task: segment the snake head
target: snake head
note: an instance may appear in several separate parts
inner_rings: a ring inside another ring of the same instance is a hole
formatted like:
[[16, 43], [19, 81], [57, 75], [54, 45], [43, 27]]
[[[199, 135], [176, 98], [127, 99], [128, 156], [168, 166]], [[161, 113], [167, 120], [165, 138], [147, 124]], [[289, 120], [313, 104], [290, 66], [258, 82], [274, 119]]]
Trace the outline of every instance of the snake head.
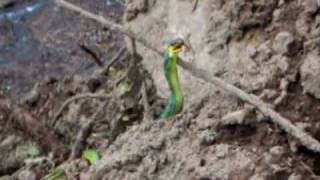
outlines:
[[168, 52], [172, 54], [179, 54], [177, 53], [181, 52], [183, 46], [185, 46], [185, 43], [183, 39], [181, 38], [175, 38], [177, 39], [173, 39], [169, 41], [167, 48]]

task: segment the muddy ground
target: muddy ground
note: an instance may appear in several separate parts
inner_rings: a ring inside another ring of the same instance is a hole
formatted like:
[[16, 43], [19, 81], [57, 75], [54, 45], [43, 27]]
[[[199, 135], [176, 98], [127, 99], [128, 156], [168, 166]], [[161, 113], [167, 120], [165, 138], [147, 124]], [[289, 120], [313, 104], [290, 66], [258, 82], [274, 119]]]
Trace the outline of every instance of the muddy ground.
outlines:
[[[147, 100], [151, 107], [151, 114], [158, 112], [164, 107], [168, 90], [162, 74], [161, 60], [148, 50], [138, 45], [138, 56], [131, 56], [122, 35], [76, 14], [59, 7], [48, 1], [39, 11], [21, 18], [17, 24], [10, 20], [2, 20], [0, 15], [0, 59], [0, 152], [0, 179], [39, 179], [57, 168], [65, 170], [60, 179], [179, 179], [212, 180], [219, 179], [252, 180], [269, 179], [286, 180], [319, 179], [320, 173], [319, 155], [304, 148], [294, 139], [258, 112], [253, 112], [241, 119], [240, 123], [226, 123], [222, 121], [229, 114], [247, 107], [245, 103], [181, 70], [181, 80], [186, 100], [186, 105], [182, 113], [169, 120], [157, 120], [147, 116], [143, 95], [143, 82], [146, 86]], [[122, 1], [97, 1], [73, 0], [72, 2], [90, 11], [122, 24], [125, 24], [138, 34], [142, 34], [154, 44], [162, 46], [167, 36], [181, 35], [189, 37], [195, 53], [186, 52], [181, 55], [187, 59], [191, 56], [200, 57], [194, 64], [251, 93], [258, 95], [265, 94], [263, 100], [272, 104], [285, 90], [286, 96], [274, 106], [275, 110], [320, 141], [319, 112], [320, 108], [318, 78], [316, 77], [319, 72], [317, 41], [313, 41], [309, 34], [317, 34], [319, 5], [314, 5], [314, 0], [303, 4], [299, 1], [215, 1], [211, 3], [202, 0], [196, 4], [174, 0], [167, 2], [152, 0], [129, 0], [124, 5]], [[96, 165], [91, 165], [77, 154], [73, 158], [74, 149], [80, 132], [88, 122], [93, 122], [82, 148], [91, 148], [98, 152], [101, 158]], [[9, 1], [0, 5], [1, 13], [15, 12], [34, 3], [45, 2], [45, 0], [33, 1]], [[100, 74], [97, 65], [94, 61], [95, 56], [107, 65], [122, 47], [124, 50], [106, 74]], [[66, 100], [79, 96], [86, 96], [73, 101], [60, 111]], [[34, 154], [26, 152], [26, 148], [34, 147], [40, 152]], [[23, 124], [25, 117], [32, 117], [28, 124]], [[200, 29], [199, 23], [205, 23], [205, 30]], [[27, 31], [14, 31], [20, 27]], [[27, 41], [17, 41], [26, 37]], [[100, 96], [92, 99], [92, 94]], [[188, 17], [189, 22], [184, 21]]]

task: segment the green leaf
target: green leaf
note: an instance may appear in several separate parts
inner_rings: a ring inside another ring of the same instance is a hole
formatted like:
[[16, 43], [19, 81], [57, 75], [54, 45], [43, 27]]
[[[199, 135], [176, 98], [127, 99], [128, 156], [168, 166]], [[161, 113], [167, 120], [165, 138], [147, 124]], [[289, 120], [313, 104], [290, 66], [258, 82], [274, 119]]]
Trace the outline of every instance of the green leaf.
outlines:
[[19, 155], [30, 157], [35, 157], [39, 155], [40, 153], [40, 152], [37, 147], [30, 145], [24, 145], [26, 146], [22, 146], [18, 147], [17, 151]]
[[95, 165], [100, 158], [98, 153], [95, 150], [91, 149], [87, 149], [83, 151], [82, 154], [82, 159], [87, 160], [91, 165]]

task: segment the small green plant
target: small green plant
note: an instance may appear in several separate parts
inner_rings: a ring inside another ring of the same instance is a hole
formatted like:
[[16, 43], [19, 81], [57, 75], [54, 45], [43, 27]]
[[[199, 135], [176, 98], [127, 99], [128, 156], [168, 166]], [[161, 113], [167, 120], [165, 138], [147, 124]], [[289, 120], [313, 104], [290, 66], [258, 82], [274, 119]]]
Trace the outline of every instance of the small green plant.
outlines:
[[98, 153], [95, 150], [91, 149], [87, 149], [83, 151], [82, 154], [82, 159], [87, 160], [91, 165], [95, 165], [100, 158]]
[[40, 152], [37, 147], [36, 147], [32, 145], [25, 145], [23, 146], [19, 146], [17, 149], [17, 151], [18, 155], [26, 157], [35, 157], [39, 155], [40, 153]]

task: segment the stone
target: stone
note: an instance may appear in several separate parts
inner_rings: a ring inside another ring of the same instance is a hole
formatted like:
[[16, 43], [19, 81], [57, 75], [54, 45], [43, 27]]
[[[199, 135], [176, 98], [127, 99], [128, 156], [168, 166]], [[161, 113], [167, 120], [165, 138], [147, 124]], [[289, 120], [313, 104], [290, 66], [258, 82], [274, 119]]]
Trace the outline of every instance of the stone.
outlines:
[[275, 38], [273, 42], [273, 47], [272, 45], [273, 50], [279, 54], [286, 55], [292, 54], [294, 49], [291, 48], [295, 41], [294, 37], [293, 36], [290, 32], [283, 31], [283, 32], [278, 33]]
[[232, 112], [222, 117], [222, 119], [220, 123], [222, 125], [227, 125], [244, 124], [246, 119], [246, 117], [247, 119], [249, 115], [251, 111], [251, 110], [247, 108], [245, 108], [234, 112]]
[[221, 144], [217, 146], [216, 149], [216, 156], [219, 158], [223, 158], [228, 154], [230, 149], [230, 145], [226, 144]]
[[302, 83], [304, 93], [309, 93], [316, 97], [316, 98], [320, 98], [320, 85], [320, 64], [319, 57], [316, 55], [312, 53], [311, 53], [309, 54], [308, 54], [303, 63], [300, 69], [301, 77], [301, 85]]
[[203, 145], [212, 145], [216, 139], [216, 134], [214, 132], [207, 130], [203, 132], [202, 132], [200, 136], [200, 144]]

